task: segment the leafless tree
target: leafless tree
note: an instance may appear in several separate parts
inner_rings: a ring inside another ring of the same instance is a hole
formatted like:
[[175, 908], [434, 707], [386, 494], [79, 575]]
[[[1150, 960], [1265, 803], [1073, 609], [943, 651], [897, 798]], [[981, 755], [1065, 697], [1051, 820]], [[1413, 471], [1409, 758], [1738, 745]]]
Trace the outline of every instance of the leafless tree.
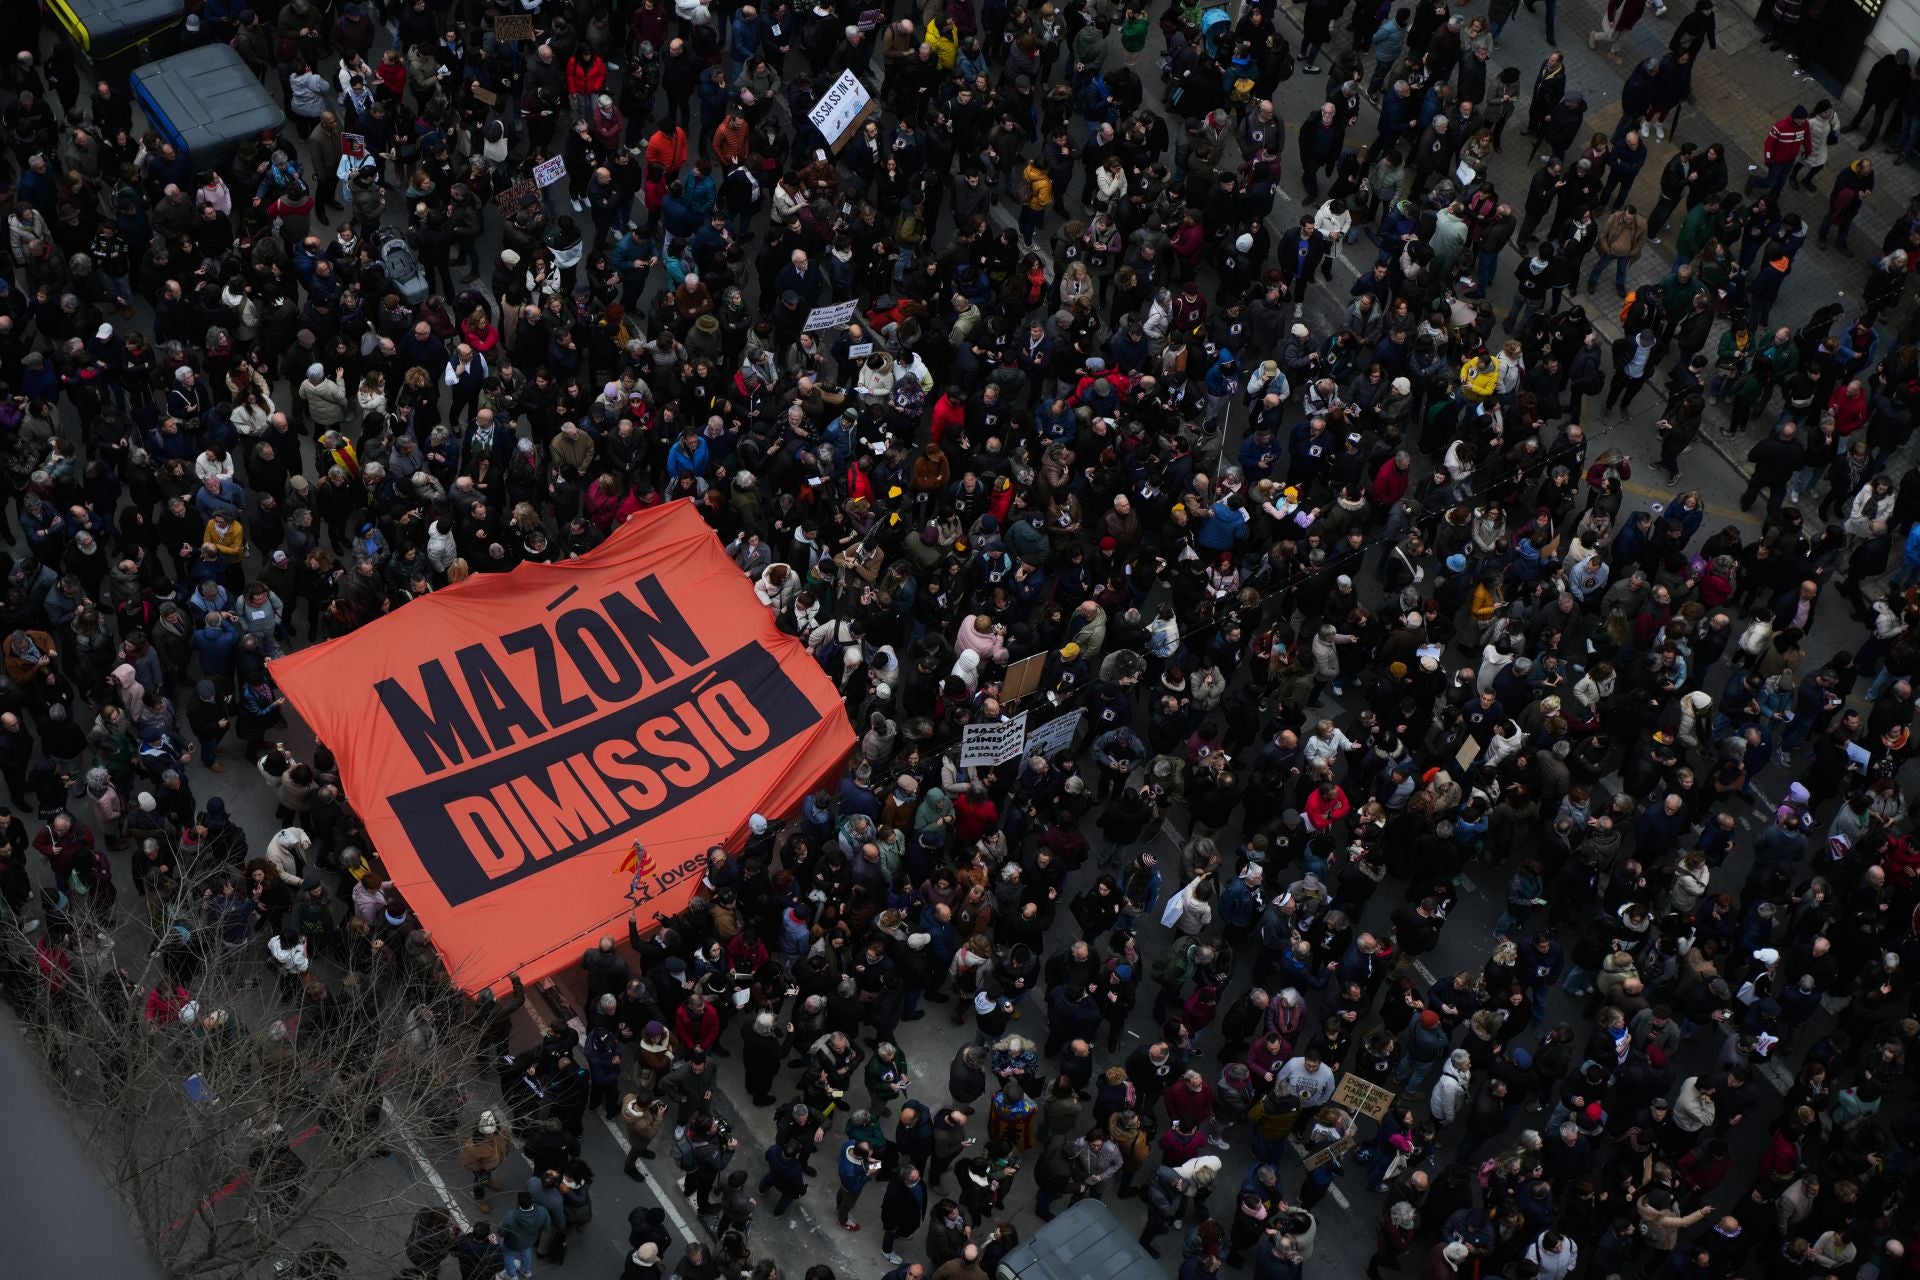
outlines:
[[201, 923], [199, 893], [188, 889], [157, 905], [158, 945], [138, 926], [115, 929], [87, 909], [43, 912], [40, 921], [0, 920], [0, 991], [17, 1012], [49, 1082], [107, 1179], [118, 1188], [163, 1275], [217, 1279], [265, 1274], [280, 1260], [295, 1260], [292, 1273], [327, 1274], [326, 1250], [351, 1254], [375, 1240], [389, 1267], [418, 1208], [432, 1203], [429, 1166], [450, 1156], [461, 1131], [460, 1110], [481, 1077], [484, 1046], [474, 1007], [437, 972], [424, 976], [378, 956], [367, 972], [341, 976], [330, 986], [312, 973], [274, 999], [273, 983], [256, 987]]

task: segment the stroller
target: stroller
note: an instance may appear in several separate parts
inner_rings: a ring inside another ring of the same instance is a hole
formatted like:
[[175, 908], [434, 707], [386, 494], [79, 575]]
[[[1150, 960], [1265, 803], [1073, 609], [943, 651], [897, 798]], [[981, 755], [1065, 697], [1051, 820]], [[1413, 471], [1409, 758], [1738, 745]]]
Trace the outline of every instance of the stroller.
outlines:
[[391, 231], [382, 240], [380, 251], [381, 261], [393, 289], [409, 307], [425, 301], [429, 293], [428, 280], [412, 248], [400, 233]]

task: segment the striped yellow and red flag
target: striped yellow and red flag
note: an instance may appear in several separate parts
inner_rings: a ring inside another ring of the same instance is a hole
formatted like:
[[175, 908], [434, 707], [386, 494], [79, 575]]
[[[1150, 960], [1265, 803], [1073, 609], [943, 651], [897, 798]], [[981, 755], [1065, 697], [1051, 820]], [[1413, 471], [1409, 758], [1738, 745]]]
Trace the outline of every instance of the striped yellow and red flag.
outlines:
[[640, 842], [635, 842], [619, 866], [619, 872], [643, 877], [651, 873], [653, 862], [650, 852]]

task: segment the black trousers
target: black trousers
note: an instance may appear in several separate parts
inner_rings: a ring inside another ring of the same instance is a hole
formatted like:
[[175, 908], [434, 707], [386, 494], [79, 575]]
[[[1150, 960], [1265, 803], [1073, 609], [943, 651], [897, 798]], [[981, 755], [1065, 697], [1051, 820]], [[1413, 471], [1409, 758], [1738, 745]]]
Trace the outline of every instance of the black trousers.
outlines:
[[1647, 381], [1646, 375], [1636, 378], [1627, 376], [1623, 370], [1616, 370], [1611, 379], [1605, 403], [1605, 409], [1610, 412], [1618, 402], [1623, 412], [1630, 412], [1632, 402]]

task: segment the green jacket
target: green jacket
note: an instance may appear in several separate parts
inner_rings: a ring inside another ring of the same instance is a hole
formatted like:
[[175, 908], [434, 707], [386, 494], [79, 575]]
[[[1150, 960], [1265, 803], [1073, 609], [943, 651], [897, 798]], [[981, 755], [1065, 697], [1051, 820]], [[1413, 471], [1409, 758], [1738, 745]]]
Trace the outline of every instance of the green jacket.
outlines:
[[1759, 350], [1757, 354], [1766, 356], [1772, 365], [1773, 373], [1773, 381], [1777, 384], [1783, 382], [1797, 370], [1799, 362], [1798, 352], [1793, 343], [1790, 341], [1783, 345], [1770, 342]]
[[1751, 366], [1755, 350], [1753, 338], [1750, 332], [1744, 348], [1737, 344], [1735, 331], [1731, 328], [1721, 336], [1718, 346], [1718, 364], [1724, 372], [1743, 373]]
[[1177, 945], [1168, 947], [1154, 963], [1151, 969], [1151, 974], [1155, 981], [1164, 985], [1176, 986], [1184, 981], [1190, 972], [1190, 954], [1195, 944]]
[[1667, 320], [1677, 322], [1692, 313], [1692, 301], [1695, 296], [1704, 292], [1704, 286], [1696, 273], [1692, 274], [1686, 282], [1681, 282], [1676, 269], [1663, 283], [1665, 291], [1664, 309]]
[[884, 1131], [877, 1118], [870, 1118], [865, 1125], [855, 1125], [849, 1121], [847, 1132], [849, 1142], [866, 1141], [876, 1157], [885, 1150], [887, 1144]]
[[504, 1215], [500, 1222], [499, 1231], [502, 1245], [509, 1250], [524, 1250], [534, 1248], [542, 1233], [551, 1223], [551, 1215], [546, 1208], [536, 1203], [532, 1208], [521, 1209], [517, 1207]]
[[1676, 254], [1692, 257], [1710, 238], [1717, 210], [1710, 202], [1702, 202], [1691, 210], [1686, 217], [1676, 243]]
[[868, 1058], [864, 1070], [864, 1081], [870, 1093], [884, 1105], [896, 1095], [896, 1082], [909, 1077], [908, 1065], [903, 1053], [898, 1053], [890, 1063], [876, 1053]]

